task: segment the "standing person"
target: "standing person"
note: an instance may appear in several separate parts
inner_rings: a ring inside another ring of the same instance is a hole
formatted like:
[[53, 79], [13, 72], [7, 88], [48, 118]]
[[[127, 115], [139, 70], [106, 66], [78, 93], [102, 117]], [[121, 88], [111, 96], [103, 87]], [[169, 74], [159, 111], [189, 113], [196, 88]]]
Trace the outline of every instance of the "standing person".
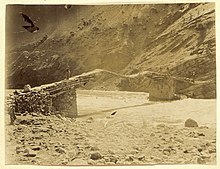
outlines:
[[66, 71], [66, 79], [68, 80], [70, 77], [70, 68], [71, 67], [67, 66]]
[[16, 112], [20, 111], [18, 109], [18, 97], [19, 93], [16, 89], [14, 93], [14, 97], [15, 101], [14, 99], [15, 108], [15, 112]]
[[15, 104], [13, 103], [10, 108], [9, 112], [10, 118], [10, 125], [13, 125], [15, 120], [16, 120], [15, 111]]
[[192, 73], [192, 80], [194, 84], [195, 82], [195, 76], [196, 74], [194, 70]]
[[16, 117], [15, 112], [18, 112], [18, 103], [17, 98], [19, 93], [16, 91], [12, 94], [14, 94], [14, 101], [11, 106], [9, 111], [10, 119], [10, 124], [13, 125], [15, 120], [16, 120]]

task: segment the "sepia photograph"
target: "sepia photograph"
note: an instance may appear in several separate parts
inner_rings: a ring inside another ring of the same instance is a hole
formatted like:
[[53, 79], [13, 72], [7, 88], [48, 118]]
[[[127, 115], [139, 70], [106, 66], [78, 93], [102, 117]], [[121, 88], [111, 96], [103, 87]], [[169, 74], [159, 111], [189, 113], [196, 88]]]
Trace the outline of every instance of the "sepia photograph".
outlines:
[[216, 61], [216, 2], [199, 2], [197, 3], [154, 3], [96, 4], [6, 4], [5, 9], [5, 78], [4, 114], [5, 165], [50, 166], [137, 166], [160, 165], [202, 165], [217, 166], [216, 145], [217, 112]]

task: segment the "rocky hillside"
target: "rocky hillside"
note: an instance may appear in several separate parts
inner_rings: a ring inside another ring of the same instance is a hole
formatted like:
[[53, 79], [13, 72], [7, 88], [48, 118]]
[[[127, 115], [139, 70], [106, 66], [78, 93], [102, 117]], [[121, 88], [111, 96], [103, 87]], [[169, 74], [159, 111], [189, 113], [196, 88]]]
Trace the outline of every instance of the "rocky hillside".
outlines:
[[[146, 71], [153, 71], [166, 73], [168, 67], [172, 76], [191, 78], [192, 71], [196, 72], [196, 85], [182, 89], [182, 92], [200, 91], [209, 94], [206, 98], [215, 98], [215, 92], [216, 75], [215, 30], [215, 7], [214, 3], [202, 3], [198, 4], [163, 4], [151, 5], [143, 4], [136, 5], [76, 6], [66, 9], [62, 6], [7, 6], [6, 36], [7, 40], [6, 68], [7, 84], [8, 88], [20, 88], [28, 83], [34, 86], [46, 83], [57, 81], [65, 78], [65, 71], [68, 64], [70, 67], [72, 76], [96, 69], [104, 69], [118, 73], [128, 75], [140, 73]], [[23, 22], [21, 16], [19, 16], [19, 10], [31, 17], [41, 29], [36, 33], [29, 33], [22, 29]], [[117, 80], [105, 77], [102, 84], [107, 82], [107, 85], [117, 83]], [[17, 27], [11, 26], [13, 24], [19, 25]], [[100, 86], [100, 82], [97, 82], [96, 86]]]

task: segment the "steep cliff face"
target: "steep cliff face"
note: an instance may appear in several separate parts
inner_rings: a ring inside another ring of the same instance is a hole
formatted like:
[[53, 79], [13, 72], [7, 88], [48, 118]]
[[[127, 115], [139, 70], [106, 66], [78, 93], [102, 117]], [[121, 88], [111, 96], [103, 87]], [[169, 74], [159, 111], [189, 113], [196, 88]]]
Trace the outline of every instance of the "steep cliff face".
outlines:
[[[214, 3], [204, 3], [200, 4], [164, 4], [150, 5], [146, 4], [134, 5], [78, 6], [73, 6], [69, 9], [65, 9], [64, 6], [12, 6], [8, 7], [7, 20], [7, 59], [6, 69], [8, 87], [23, 87], [27, 82], [33, 86], [63, 79], [65, 76], [65, 69], [68, 64], [71, 68], [71, 76], [96, 69], [104, 69], [116, 72], [122, 74], [131, 74], [146, 71], [157, 71], [166, 72], [168, 67], [172, 75], [183, 77], [191, 77], [192, 72], [196, 72], [195, 80], [209, 84], [215, 84], [215, 75], [216, 71], [215, 62], [215, 8]], [[20, 10], [35, 19], [41, 30], [36, 33], [23, 32], [22, 27], [17, 28], [9, 26], [13, 23], [22, 26], [23, 22], [18, 13]]]

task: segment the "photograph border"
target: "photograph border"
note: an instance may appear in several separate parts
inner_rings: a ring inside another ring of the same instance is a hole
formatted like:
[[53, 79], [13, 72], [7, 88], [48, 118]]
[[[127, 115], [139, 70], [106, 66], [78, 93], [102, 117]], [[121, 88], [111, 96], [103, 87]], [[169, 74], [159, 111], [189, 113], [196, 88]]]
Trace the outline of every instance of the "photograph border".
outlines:
[[[183, 168], [192, 169], [196, 168], [201, 169], [215, 169], [220, 168], [220, 164], [219, 163], [220, 159], [219, 155], [220, 147], [220, 138], [219, 131], [220, 125], [219, 108], [218, 103], [219, 105], [219, 81], [220, 77], [219, 70], [218, 65], [219, 67], [219, 49], [220, 51], [219, 42], [220, 38], [217, 38], [220, 34], [220, 27], [219, 23], [220, 19], [219, 17], [220, 1], [218, 0], [159, 0], [137, 0], [139, 1], [131, 0], [120, 0], [122, 1], [116, 0], [79, 0], [75, 1], [71, 0], [65, 0], [61, 1], [57, 0], [3, 0], [0, 4], [1, 11], [0, 18], [2, 25], [0, 29], [1, 39], [0, 51], [1, 57], [1, 63], [0, 74], [1, 72], [0, 81], [0, 85], [1, 89], [0, 100], [1, 100], [0, 107], [1, 112], [0, 121], [1, 128], [0, 133], [1, 137], [0, 138], [0, 168], [14, 169], [14, 168], [18, 169], [39, 168], [82, 168], [87, 169], [87, 168], [91, 169], [100, 168], [116, 168], [114, 169], [121, 168], [131, 169], [140, 168], [138, 169], [147, 168], [153, 168], [158, 169], [162, 167], [166, 169], [179, 168]], [[55, 4], [63, 4], [86, 5], [97, 5], [130, 4], [144, 4], [149, 3], [147, 4], [164, 3], [196, 3], [198, 2], [215, 2], [216, 5], [215, 9], [216, 15], [215, 21], [216, 31], [216, 83], [217, 81], [216, 88], [217, 97], [216, 100], [217, 109], [216, 113], [217, 117], [216, 130], [217, 131], [216, 136], [217, 158], [216, 156], [217, 165], [159, 165], [155, 165], [137, 166], [139, 165], [131, 166], [99, 166], [53, 166], [17, 165], [5, 165], [5, 119], [4, 121], [5, 115], [4, 101], [5, 99], [5, 41], [5, 26], [6, 4], [40, 4], [44, 5]]]

